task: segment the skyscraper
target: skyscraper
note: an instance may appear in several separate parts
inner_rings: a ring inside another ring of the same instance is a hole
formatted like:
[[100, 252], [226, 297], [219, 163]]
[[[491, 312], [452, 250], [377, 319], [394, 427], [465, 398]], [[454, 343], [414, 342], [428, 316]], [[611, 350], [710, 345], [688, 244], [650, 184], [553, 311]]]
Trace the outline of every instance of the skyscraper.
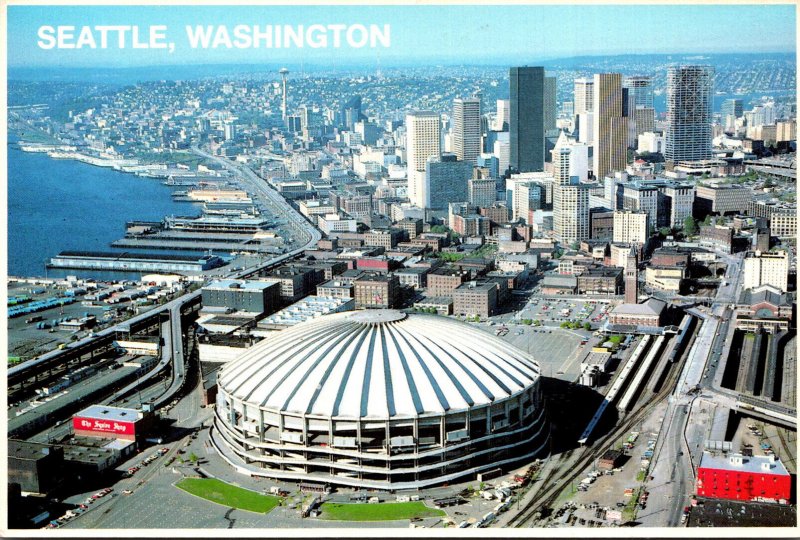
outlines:
[[474, 178], [468, 181], [468, 197], [467, 199], [469, 203], [481, 208], [493, 206], [497, 198], [497, 192], [495, 178], [478, 179]]
[[579, 183], [577, 177], [570, 175], [571, 149], [567, 143], [566, 137], [562, 136], [552, 151], [553, 173], [555, 180], [553, 190], [553, 230], [562, 243], [568, 245], [584, 239], [588, 239], [590, 235], [589, 218], [589, 197], [590, 185]]
[[340, 124], [348, 130], [353, 131], [355, 128], [355, 124], [362, 120], [366, 120], [366, 116], [362, 112], [362, 97], [359, 95], [355, 95], [343, 103], [340, 110]]
[[470, 98], [466, 99], [456, 98], [453, 104], [453, 124], [452, 137], [453, 151], [459, 159], [473, 165], [477, 164], [477, 159], [481, 152], [481, 107], [479, 98]]
[[448, 153], [430, 157], [427, 161], [421, 199], [424, 199], [424, 204], [418, 204], [418, 206], [435, 210], [447, 209], [448, 203], [466, 201], [468, 197], [468, 182], [472, 174], [472, 165], [466, 162], [457, 159], [456, 155]]
[[574, 110], [575, 122], [578, 134], [578, 140], [583, 143], [592, 144], [594, 139], [593, 131], [594, 99], [594, 79], [579, 78], [574, 80]]
[[544, 108], [543, 117], [545, 132], [556, 130], [557, 106], [557, 80], [555, 76], [544, 78], [544, 95], [543, 104]]
[[509, 127], [509, 114], [510, 104], [508, 99], [497, 99], [497, 110], [495, 120], [494, 130], [499, 131], [508, 131]]
[[741, 99], [732, 99], [734, 98], [724, 100], [721, 106], [721, 114], [724, 120], [725, 116], [731, 115], [737, 118], [742, 117], [743, 113], [743, 104]]
[[629, 119], [628, 139], [627, 143], [630, 148], [636, 148], [639, 134], [653, 131], [655, 127], [655, 110], [653, 104], [653, 90], [651, 76], [632, 76], [626, 78], [623, 83], [623, 88], [627, 89], [627, 115]]
[[510, 167], [517, 172], [531, 172], [543, 170], [545, 161], [544, 148], [545, 143], [544, 108], [545, 79], [543, 67], [516, 67], [510, 69], [510, 109], [509, 113], [510, 119], [509, 125], [510, 137]]
[[617, 73], [594, 74], [593, 103], [594, 109], [593, 128], [594, 140], [593, 171], [595, 178], [602, 178], [610, 172], [624, 170], [627, 163], [627, 119], [624, 115], [622, 79], [621, 74]]
[[652, 78], [648, 76], [629, 76], [624, 79], [623, 87], [628, 89], [629, 106], [635, 108], [639, 107], [646, 108], [653, 108], [653, 95]]
[[712, 108], [712, 94], [714, 70], [709, 66], [681, 66], [668, 68], [667, 79], [667, 125], [664, 158], [668, 161], [692, 161], [710, 159], [712, 155], [712, 132], [711, 128]]
[[440, 155], [440, 118], [438, 113], [427, 111], [414, 111], [406, 115], [406, 147], [407, 161], [408, 191], [411, 202], [417, 206], [424, 208], [427, 202], [427, 194], [424, 189], [426, 164], [429, 157]]
[[589, 217], [589, 197], [591, 185], [576, 182], [568, 185], [562, 185], [556, 184], [553, 189], [553, 227], [556, 237], [565, 245], [570, 245], [590, 237]]
[[577, 115], [581, 113], [590, 112], [594, 112], [594, 79], [579, 78], [574, 80], [574, 114]]

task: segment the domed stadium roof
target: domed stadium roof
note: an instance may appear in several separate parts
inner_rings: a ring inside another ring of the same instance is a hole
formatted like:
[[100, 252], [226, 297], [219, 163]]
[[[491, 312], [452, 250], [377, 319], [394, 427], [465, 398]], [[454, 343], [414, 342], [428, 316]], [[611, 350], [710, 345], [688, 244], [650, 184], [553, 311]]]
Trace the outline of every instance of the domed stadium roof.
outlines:
[[404, 313], [393, 310], [366, 310], [327, 315], [276, 333], [251, 348], [223, 367], [218, 379], [220, 389], [235, 398], [258, 407], [278, 411], [346, 418], [380, 418], [411, 417], [427, 414], [441, 414], [503, 400], [529, 387], [539, 376], [539, 366], [528, 354], [481, 330], [445, 317]]

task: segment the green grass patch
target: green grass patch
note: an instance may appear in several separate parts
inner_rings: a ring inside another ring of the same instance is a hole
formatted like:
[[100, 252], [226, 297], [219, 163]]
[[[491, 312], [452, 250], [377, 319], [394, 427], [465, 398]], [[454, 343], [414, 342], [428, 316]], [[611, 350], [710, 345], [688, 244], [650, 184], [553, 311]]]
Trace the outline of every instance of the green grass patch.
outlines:
[[320, 517], [323, 519], [345, 521], [375, 521], [402, 520], [415, 518], [438, 517], [446, 515], [444, 511], [426, 506], [423, 502], [418, 501], [399, 503], [380, 503], [376, 504], [358, 503], [323, 503], [321, 507], [322, 513]]
[[218, 504], [257, 513], [267, 513], [277, 506], [280, 499], [274, 496], [265, 495], [225, 483], [218, 479], [202, 478], [185, 478], [176, 484], [176, 487], [194, 495]]

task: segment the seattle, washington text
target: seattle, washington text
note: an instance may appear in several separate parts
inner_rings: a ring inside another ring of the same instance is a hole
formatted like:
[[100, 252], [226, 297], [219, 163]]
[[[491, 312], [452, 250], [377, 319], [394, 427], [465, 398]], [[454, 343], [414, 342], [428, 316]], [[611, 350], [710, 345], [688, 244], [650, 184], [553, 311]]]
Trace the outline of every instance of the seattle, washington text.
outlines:
[[[390, 47], [391, 37], [390, 25], [337, 24], [285, 25], [248, 25], [240, 24], [230, 28], [224, 25], [185, 26], [187, 45], [193, 49], [201, 49], [316, 48], [339, 47], [360, 48]], [[141, 28], [135, 25], [57, 26], [39, 26], [37, 45], [42, 49], [107, 49], [111, 48], [154, 49], [166, 49], [173, 53], [176, 43], [168, 38], [168, 27], [164, 25], [153, 25]]]

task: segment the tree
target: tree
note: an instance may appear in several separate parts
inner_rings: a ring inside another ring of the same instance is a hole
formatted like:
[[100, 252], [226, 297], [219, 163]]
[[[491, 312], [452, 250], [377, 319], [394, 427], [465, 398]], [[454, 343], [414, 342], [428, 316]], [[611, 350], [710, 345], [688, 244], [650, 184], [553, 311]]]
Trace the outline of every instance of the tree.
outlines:
[[193, 452], [188, 456], [190, 461], [194, 464], [198, 461], [199, 457]]
[[662, 227], [659, 229], [659, 233], [664, 237], [669, 236], [672, 232], [671, 228], [667, 227]]
[[684, 221], [684, 234], [687, 236], [691, 236], [697, 234], [698, 230], [696, 220], [691, 216], [687, 216]]
[[712, 223], [712, 218], [710, 214], [706, 215], [702, 223], [705, 226], [711, 225]]
[[583, 325], [584, 330], [591, 330], [591, 324], [589, 322], [585, 322]]

